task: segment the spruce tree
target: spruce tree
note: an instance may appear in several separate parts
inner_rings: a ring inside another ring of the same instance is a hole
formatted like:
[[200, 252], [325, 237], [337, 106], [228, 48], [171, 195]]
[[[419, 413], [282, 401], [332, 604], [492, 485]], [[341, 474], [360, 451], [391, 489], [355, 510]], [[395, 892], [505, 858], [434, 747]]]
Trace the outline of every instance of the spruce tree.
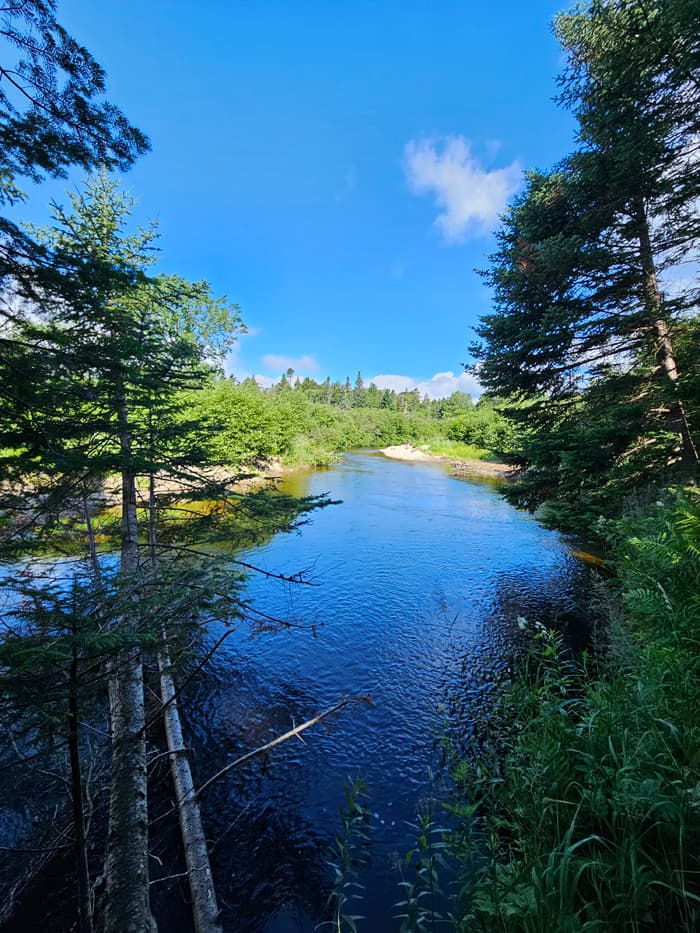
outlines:
[[[675, 341], [698, 297], [694, 288], [672, 289], [673, 278], [697, 249], [700, 222], [694, 207], [700, 188], [700, 166], [695, 153], [700, 93], [697, 31], [683, 3], [629, 0], [594, 1], [556, 20], [556, 31], [568, 56], [568, 68], [560, 79], [561, 101], [575, 113], [579, 126], [577, 149], [551, 172], [529, 172], [524, 192], [510, 205], [498, 234], [498, 248], [485, 275], [494, 292], [495, 308], [476, 328], [482, 341], [473, 348], [480, 361], [479, 377], [487, 387], [519, 403], [512, 411], [527, 427], [524, 463], [531, 467], [517, 495], [530, 506], [557, 494], [557, 487], [596, 486], [624, 463], [630, 484], [647, 482], [676, 459], [690, 472], [697, 467], [697, 453], [688, 411], [689, 391], [678, 363]], [[615, 417], [614, 407], [627, 411], [625, 420]], [[577, 455], [580, 463], [578, 481], [575, 477]], [[592, 431], [581, 430], [587, 419]]]

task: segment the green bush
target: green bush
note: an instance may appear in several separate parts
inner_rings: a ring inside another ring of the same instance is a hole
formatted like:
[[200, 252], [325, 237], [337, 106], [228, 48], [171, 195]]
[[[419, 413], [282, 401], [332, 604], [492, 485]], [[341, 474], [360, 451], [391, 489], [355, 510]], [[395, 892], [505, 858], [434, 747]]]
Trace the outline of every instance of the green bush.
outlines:
[[239, 384], [222, 378], [204, 391], [191, 395], [186, 406], [188, 418], [197, 422], [200, 428], [210, 433], [210, 451], [213, 459], [237, 466], [277, 457], [292, 465], [328, 464], [337, 459], [340, 452], [350, 449], [380, 447], [404, 443], [422, 443], [440, 436], [441, 424], [432, 413], [432, 409], [399, 411], [396, 407], [347, 407], [314, 400], [324, 386], [291, 388], [286, 382], [270, 390], [263, 390], [251, 379]]
[[489, 449], [503, 453], [509, 452], [513, 449], [515, 438], [512, 424], [492, 407], [488, 405], [479, 405], [467, 410], [447, 421], [445, 432], [449, 439], [485, 449]]

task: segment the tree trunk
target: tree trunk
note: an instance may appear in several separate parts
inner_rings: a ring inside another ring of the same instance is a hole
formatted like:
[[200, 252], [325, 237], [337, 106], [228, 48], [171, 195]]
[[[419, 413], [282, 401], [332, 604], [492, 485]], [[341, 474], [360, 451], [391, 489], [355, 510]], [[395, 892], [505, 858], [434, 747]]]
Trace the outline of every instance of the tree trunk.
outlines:
[[202, 827], [200, 811], [183, 737], [181, 722], [175, 694], [175, 688], [165, 630], [158, 659], [161, 676], [161, 698], [165, 706], [164, 719], [177, 807], [192, 900], [193, 915], [196, 933], [223, 933], [218, 919], [219, 912], [210, 864], [206, 838]]
[[[157, 929], [149, 907], [149, 863], [144, 687], [141, 651], [137, 646], [121, 650], [111, 667], [109, 688], [112, 731], [112, 765], [107, 864], [107, 902], [105, 916], [105, 933], [148, 933]], [[122, 392], [117, 404], [122, 462], [122, 532], [120, 569], [127, 586], [131, 585], [138, 572], [139, 563], [135, 476], [132, 461], [132, 447], [125, 396]], [[127, 638], [131, 637], [135, 620], [127, 610], [120, 622]]]
[[[206, 838], [203, 830], [199, 805], [185, 746], [169, 652], [167, 632], [164, 626], [161, 632], [161, 646], [158, 653], [160, 676], [161, 696], [164, 707], [164, 721], [179, 820], [192, 901], [192, 910], [196, 933], [223, 933], [218, 919], [219, 912], [211, 869]], [[149, 478], [149, 547], [151, 567], [154, 574], [157, 569], [157, 558], [155, 477], [152, 471]]]
[[[79, 742], [78, 705], [78, 673], [79, 661], [77, 648], [74, 642], [69, 677], [69, 747], [73, 820], [74, 825], [76, 865], [78, 885], [79, 919], [81, 933], [93, 933], [91, 898], [83, 799], [82, 775]], [[74, 629], [73, 633], [74, 639], [76, 634]]]
[[683, 460], [696, 465], [700, 462], [692, 436], [684, 405], [679, 393], [678, 379], [679, 375], [667, 321], [663, 313], [663, 304], [656, 271], [649, 227], [643, 200], [639, 197], [634, 204], [634, 214], [637, 226], [645, 306], [648, 314], [651, 328], [657, 346], [656, 359], [667, 378], [671, 381], [676, 398], [672, 406], [676, 413], [671, 426], [680, 436]]
[[105, 916], [105, 933], [148, 933], [156, 928], [149, 907], [148, 824], [144, 694], [141, 656], [138, 647], [121, 651], [111, 673], [109, 694], [112, 729], [112, 766], [107, 865], [107, 900]]

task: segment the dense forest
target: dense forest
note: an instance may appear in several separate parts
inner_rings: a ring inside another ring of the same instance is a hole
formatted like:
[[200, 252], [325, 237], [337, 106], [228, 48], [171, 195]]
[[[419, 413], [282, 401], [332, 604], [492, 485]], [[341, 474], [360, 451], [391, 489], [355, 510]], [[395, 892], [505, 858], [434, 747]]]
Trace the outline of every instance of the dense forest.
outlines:
[[[148, 137], [106, 98], [103, 68], [59, 25], [53, 0], [23, 0], [0, 10], [0, 473], [0, 552], [4, 614], [0, 645], [0, 767], [15, 822], [3, 828], [1, 926], [18, 922], [32, 883], [50, 863], [64, 866], [59, 894], [73, 930], [136, 933], [156, 929], [150, 885], [161, 870], [167, 897], [169, 865], [155, 867], [149, 854], [149, 768], [161, 757], [170, 763], [174, 809], [158, 816], [178, 821], [195, 929], [222, 930], [198, 802], [220, 775], [193, 772], [178, 708], [184, 679], [208, 661], [201, 635], [210, 620], [282, 625], [241, 598], [243, 575], [260, 569], [240, 560], [241, 548], [296, 526], [329, 498], [293, 499], [264, 484], [251, 490], [240, 481], [276, 460], [287, 466], [330, 464], [348, 449], [410, 443], [447, 456], [505, 458], [515, 469], [503, 495], [551, 525], [597, 546], [602, 570], [593, 584], [587, 650], [574, 652], [564, 632], [521, 618], [529, 646], [513, 682], [496, 700], [488, 726], [466, 748], [452, 749], [454, 827], [424, 852], [402, 930], [435, 930], [442, 921], [422, 898], [449, 859], [460, 882], [452, 925], [458, 930], [697, 930], [700, 923], [699, 669], [700, 505], [696, 489], [700, 414], [699, 236], [700, 44], [697, 0], [593, 0], [557, 17], [554, 29], [567, 65], [559, 78], [559, 103], [573, 114], [577, 128], [573, 150], [549, 170], [532, 170], [503, 217], [493, 254], [482, 273], [494, 299], [473, 343], [474, 371], [487, 392], [476, 402], [461, 392], [440, 400], [380, 388], [362, 379], [318, 382], [286, 371], [271, 389], [224, 375], [224, 358], [244, 329], [239, 307], [202, 282], [156, 271], [161, 254], [157, 226], [140, 223], [118, 177], [149, 149]], [[88, 176], [43, 229], [20, 224], [24, 184], [65, 177], [78, 167]], [[335, 928], [355, 931], [362, 919], [342, 913], [340, 896]]]

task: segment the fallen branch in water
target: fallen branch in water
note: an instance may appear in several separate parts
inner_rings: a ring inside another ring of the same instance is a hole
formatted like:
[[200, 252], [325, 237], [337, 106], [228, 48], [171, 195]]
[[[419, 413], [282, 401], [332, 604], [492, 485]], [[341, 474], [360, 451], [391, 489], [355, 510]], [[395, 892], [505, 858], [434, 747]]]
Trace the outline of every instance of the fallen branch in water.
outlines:
[[369, 696], [360, 696], [356, 697], [346, 697], [330, 708], [263, 745], [241, 756], [220, 770], [199, 787], [195, 793], [197, 800], [214, 783], [236, 767], [293, 737], [298, 736], [304, 731], [320, 722], [352, 702], [371, 702]]
[[[221, 769], [201, 785], [192, 795], [194, 799], [199, 800], [201, 796], [210, 786], [236, 767], [293, 737], [298, 736], [304, 731], [330, 716], [352, 702], [364, 702], [372, 705], [371, 697], [367, 695], [346, 697], [333, 706], [314, 717], [263, 745], [241, 756]], [[153, 826], [171, 815], [177, 809], [173, 807], [152, 820], [149, 825]]]

